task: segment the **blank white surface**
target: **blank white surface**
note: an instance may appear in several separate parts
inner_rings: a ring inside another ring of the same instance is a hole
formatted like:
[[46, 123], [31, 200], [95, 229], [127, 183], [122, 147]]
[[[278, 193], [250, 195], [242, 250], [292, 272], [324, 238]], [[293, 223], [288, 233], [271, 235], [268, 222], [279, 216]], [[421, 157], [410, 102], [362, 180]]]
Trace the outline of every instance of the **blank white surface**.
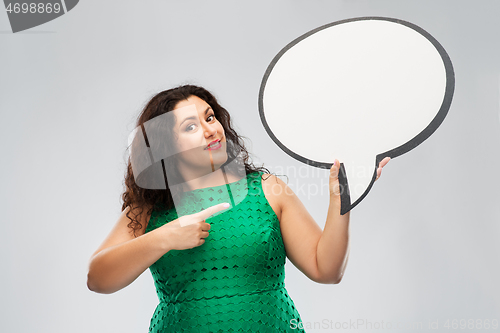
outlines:
[[372, 19], [341, 23], [320, 30], [291, 46], [275, 63], [266, 83], [263, 98], [263, 111], [269, 129], [286, 148], [308, 160], [323, 163], [332, 163], [336, 157], [346, 168], [351, 203], [356, 202], [368, 188], [375, 170], [376, 155], [398, 147], [411, 140], [428, 126], [440, 110], [445, 94], [447, 74], [441, 55], [430, 41], [417, 31], [405, 25], [390, 21]]

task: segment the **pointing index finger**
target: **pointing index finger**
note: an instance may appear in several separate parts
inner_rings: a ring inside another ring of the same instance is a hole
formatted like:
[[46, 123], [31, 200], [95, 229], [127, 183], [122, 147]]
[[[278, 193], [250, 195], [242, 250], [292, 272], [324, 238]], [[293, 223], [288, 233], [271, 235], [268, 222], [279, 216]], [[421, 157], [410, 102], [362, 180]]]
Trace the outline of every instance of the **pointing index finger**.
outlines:
[[208, 208], [197, 213], [187, 216], [181, 218], [180, 221], [180, 226], [184, 226], [195, 223], [205, 220], [214, 214], [225, 209], [229, 208], [230, 204], [228, 203], [220, 203], [222, 204], [215, 205]]
[[230, 204], [228, 203], [220, 203], [222, 204], [215, 205], [203, 210], [196, 214], [196, 217], [200, 219], [200, 220], [204, 220], [208, 218], [212, 215], [227, 208], [229, 208]]

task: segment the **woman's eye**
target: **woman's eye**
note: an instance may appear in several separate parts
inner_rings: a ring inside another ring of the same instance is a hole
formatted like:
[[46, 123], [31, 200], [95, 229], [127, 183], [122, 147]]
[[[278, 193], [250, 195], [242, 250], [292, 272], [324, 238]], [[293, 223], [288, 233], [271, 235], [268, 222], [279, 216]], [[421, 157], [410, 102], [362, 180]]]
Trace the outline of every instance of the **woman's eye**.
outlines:
[[193, 128], [194, 130], [195, 124], [191, 124], [189, 125], [185, 128], [185, 130], [186, 132], [191, 131]]
[[[210, 121], [215, 119], [215, 115], [214, 114], [210, 115], [207, 119], [207, 121]], [[210, 120], [208, 119], [213, 118]]]

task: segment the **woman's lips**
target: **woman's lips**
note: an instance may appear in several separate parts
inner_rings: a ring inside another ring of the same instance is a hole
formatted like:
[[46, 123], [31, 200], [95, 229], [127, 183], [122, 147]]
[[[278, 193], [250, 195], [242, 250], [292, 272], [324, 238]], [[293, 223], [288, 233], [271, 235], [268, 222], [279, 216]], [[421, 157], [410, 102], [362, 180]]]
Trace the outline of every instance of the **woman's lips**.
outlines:
[[217, 139], [216, 143], [212, 143], [206, 148], [204, 149], [211, 150], [216, 150], [221, 148], [222, 146], [219, 139], [218, 141]]

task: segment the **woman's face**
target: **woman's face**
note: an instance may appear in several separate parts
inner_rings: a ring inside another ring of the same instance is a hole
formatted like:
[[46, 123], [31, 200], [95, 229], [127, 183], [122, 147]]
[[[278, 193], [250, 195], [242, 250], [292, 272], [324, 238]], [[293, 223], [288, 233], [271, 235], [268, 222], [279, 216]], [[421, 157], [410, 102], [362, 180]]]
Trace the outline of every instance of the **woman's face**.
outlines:
[[218, 169], [227, 161], [226, 140], [224, 130], [222, 125], [215, 117], [214, 112], [208, 103], [196, 96], [191, 96], [186, 100], [180, 101], [175, 107], [173, 111], [176, 118], [176, 123], [173, 130], [176, 141], [178, 166], [181, 170], [186, 172], [205, 175]]

